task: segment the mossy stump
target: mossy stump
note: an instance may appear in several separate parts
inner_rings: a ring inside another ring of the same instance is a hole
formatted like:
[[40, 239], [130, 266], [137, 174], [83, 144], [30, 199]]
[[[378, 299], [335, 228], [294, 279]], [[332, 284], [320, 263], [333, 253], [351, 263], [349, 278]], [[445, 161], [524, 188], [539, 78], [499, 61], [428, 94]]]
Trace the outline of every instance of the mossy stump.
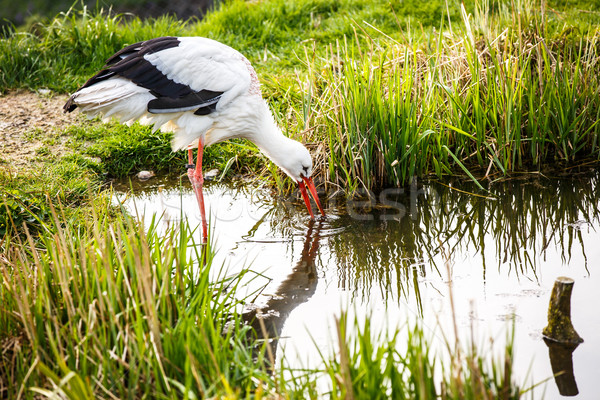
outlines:
[[548, 312], [548, 324], [543, 330], [543, 334], [546, 339], [556, 342], [566, 344], [578, 344], [584, 341], [574, 329], [571, 320], [571, 308], [570, 303], [572, 290], [574, 283], [573, 279], [566, 277], [558, 277], [555, 282], [551, 295]]

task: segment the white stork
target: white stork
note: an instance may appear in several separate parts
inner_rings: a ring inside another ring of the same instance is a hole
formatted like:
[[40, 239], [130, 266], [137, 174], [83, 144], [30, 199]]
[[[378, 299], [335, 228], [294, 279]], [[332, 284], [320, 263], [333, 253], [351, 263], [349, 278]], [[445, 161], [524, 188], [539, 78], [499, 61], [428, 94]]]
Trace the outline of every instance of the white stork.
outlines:
[[[197, 198], [203, 226], [203, 241], [208, 237], [203, 194], [202, 156], [204, 147], [232, 138], [245, 138], [256, 144], [260, 150], [298, 184], [309, 213], [314, 218], [306, 188], [310, 191], [322, 215], [325, 215], [318, 198], [312, 178], [312, 160], [308, 151], [302, 144], [283, 135], [261, 94], [259, 80], [249, 61], [239, 52], [214, 40], [198, 37], [160, 37], [127, 46], [108, 59], [104, 68], [90, 79], [70, 97], [64, 107], [65, 112], [70, 112], [79, 107], [82, 112], [91, 117], [101, 114], [104, 121], [114, 117], [127, 124], [137, 121], [143, 124], [154, 125], [154, 129], [173, 132], [172, 151], [188, 149], [188, 175]], [[192, 150], [198, 146], [197, 162], [194, 166]]]

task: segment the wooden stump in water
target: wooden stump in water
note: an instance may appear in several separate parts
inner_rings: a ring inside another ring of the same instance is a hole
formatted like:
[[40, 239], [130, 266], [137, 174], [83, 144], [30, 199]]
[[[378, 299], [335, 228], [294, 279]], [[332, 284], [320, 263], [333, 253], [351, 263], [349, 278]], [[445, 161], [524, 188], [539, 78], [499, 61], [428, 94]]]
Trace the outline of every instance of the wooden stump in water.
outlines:
[[573, 370], [572, 354], [575, 349], [583, 340], [574, 329], [571, 320], [571, 310], [570, 303], [574, 280], [567, 277], [558, 277], [555, 282], [551, 295], [548, 312], [548, 324], [543, 330], [544, 340], [548, 346], [552, 370], [555, 376], [555, 381], [561, 395], [566, 396], [574, 396], [578, 394], [578, 390]]
[[573, 326], [571, 320], [571, 308], [570, 303], [572, 290], [574, 283], [573, 279], [566, 277], [558, 277], [555, 282], [552, 292], [548, 312], [548, 324], [543, 330], [544, 337], [555, 342], [567, 344], [579, 344], [584, 340], [578, 335]]

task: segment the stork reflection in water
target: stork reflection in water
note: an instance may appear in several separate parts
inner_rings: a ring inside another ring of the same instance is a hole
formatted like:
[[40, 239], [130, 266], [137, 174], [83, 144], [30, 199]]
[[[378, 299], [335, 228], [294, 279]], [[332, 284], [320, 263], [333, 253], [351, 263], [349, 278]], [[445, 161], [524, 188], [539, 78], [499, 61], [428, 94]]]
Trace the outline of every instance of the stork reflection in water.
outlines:
[[[293, 268], [291, 272], [278, 288], [275, 295], [262, 307], [248, 312], [243, 315], [243, 320], [252, 327], [255, 335], [254, 339], [259, 339], [260, 344], [263, 340], [267, 341], [267, 355], [272, 367], [274, 367], [279, 339], [286, 321], [289, 316], [295, 308], [309, 300], [315, 293], [318, 281], [315, 259], [318, 251], [322, 221], [310, 220], [308, 226], [300, 259]], [[254, 351], [259, 352], [262, 346], [258, 345]]]

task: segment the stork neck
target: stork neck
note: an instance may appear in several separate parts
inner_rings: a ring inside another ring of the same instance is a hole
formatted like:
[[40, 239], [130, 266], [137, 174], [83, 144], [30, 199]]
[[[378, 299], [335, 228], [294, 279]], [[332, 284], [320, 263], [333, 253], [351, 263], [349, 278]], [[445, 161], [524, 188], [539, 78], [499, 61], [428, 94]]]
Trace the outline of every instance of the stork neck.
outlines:
[[294, 140], [287, 137], [283, 134], [281, 130], [275, 122], [271, 113], [265, 103], [267, 113], [262, 120], [263, 122], [260, 130], [252, 140], [259, 148], [263, 153], [275, 163], [280, 166], [282, 165], [282, 158], [284, 159], [292, 149]]

